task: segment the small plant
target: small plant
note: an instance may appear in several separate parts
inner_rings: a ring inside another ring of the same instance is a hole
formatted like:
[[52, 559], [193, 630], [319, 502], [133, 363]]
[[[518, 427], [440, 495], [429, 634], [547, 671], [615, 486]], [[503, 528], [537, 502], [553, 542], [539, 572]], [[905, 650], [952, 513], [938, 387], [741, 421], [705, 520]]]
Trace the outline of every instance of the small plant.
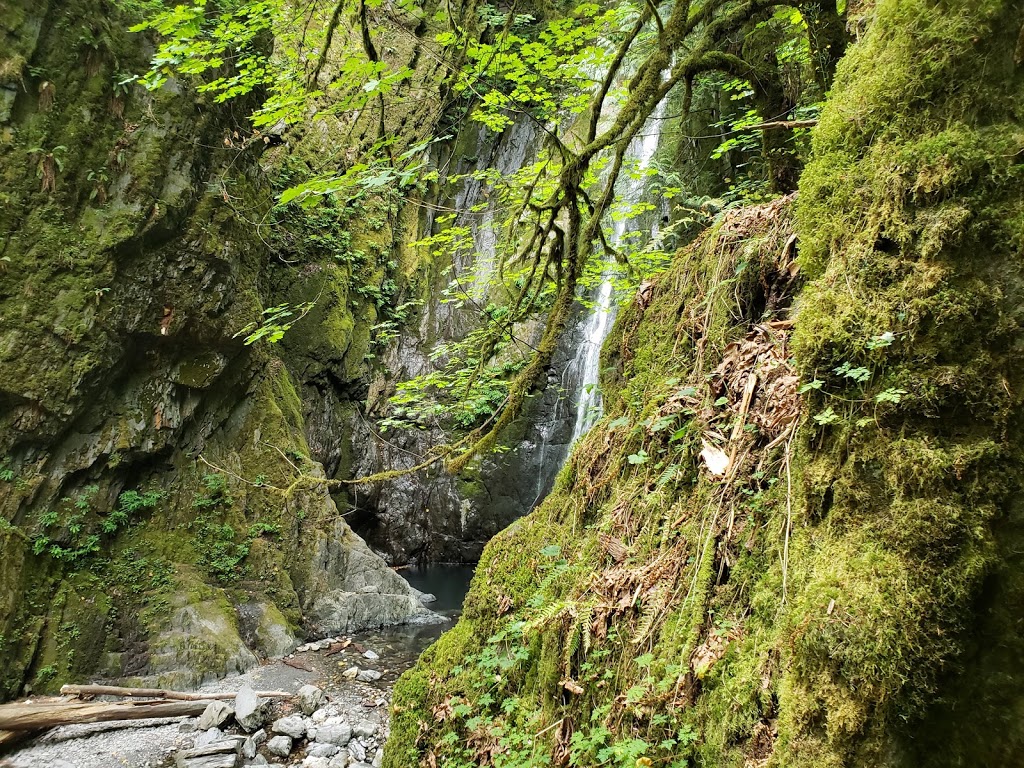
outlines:
[[92, 189], [89, 196], [90, 201], [96, 201], [101, 205], [106, 203], [108, 198], [107, 185], [109, 182], [109, 177], [105, 169], [101, 168], [100, 169], [90, 170], [87, 175], [87, 179], [92, 185]]
[[27, 150], [30, 155], [37, 157], [36, 176], [41, 180], [41, 191], [45, 193], [54, 193], [56, 189], [56, 178], [59, 172], [63, 171], [64, 165], [63, 158], [67, 151], [67, 146], [59, 145], [50, 150], [41, 147], [37, 147]]

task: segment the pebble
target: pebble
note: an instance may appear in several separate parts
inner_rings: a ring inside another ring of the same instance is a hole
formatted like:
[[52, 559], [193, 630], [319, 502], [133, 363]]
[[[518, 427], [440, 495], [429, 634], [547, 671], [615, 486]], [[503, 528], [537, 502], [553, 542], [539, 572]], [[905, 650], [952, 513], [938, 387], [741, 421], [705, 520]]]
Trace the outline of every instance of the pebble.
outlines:
[[382, 673], [376, 670], [370, 669], [362, 669], [355, 675], [356, 679], [363, 682], [372, 682], [378, 680], [382, 677]]
[[362, 656], [367, 659], [373, 661], [379, 660], [380, 658], [379, 654], [378, 654], [372, 650], [367, 650], [363, 652]]

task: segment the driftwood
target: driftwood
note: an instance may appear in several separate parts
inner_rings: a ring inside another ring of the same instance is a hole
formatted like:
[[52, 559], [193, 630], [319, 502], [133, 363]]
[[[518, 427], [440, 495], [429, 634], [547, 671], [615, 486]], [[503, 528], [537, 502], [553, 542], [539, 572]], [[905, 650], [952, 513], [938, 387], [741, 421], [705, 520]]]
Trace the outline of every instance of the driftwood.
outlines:
[[[134, 688], [100, 685], [63, 685], [60, 691], [62, 695], [84, 696], [107, 695], [126, 697], [150, 698], [189, 701], [229, 700], [235, 698], [236, 692], [206, 693], [192, 693], [161, 689]], [[294, 694], [281, 691], [260, 691], [255, 694], [263, 698], [292, 698]]]
[[19, 703], [0, 705], [0, 730], [19, 731], [36, 731], [64, 725], [141, 719], [200, 715], [209, 704], [209, 700], [187, 701], [174, 701], [160, 700], [140, 702], [71, 702], [51, 700], [37, 703]]

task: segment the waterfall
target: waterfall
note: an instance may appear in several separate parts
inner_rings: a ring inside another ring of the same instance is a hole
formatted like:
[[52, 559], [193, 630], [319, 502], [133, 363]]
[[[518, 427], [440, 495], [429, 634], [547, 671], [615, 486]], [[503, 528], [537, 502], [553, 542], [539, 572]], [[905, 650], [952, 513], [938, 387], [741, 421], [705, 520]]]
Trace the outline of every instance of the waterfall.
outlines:
[[[602, 281], [594, 295], [593, 305], [583, 325], [583, 339], [572, 364], [579, 376], [579, 392], [571, 441], [573, 443], [593, 426], [601, 415], [602, 401], [598, 385], [601, 349], [613, 322], [615, 314], [613, 276], [613, 265], [607, 265], [602, 274]], [[645, 179], [642, 172], [647, 169], [658, 147], [661, 136], [665, 100], [658, 106], [640, 135], [635, 137], [628, 150], [626, 159], [636, 166], [637, 173], [622, 180], [620, 199], [629, 207], [641, 202], [646, 188]], [[613, 221], [611, 244], [617, 247], [622, 243], [627, 230], [627, 219], [623, 217]]]

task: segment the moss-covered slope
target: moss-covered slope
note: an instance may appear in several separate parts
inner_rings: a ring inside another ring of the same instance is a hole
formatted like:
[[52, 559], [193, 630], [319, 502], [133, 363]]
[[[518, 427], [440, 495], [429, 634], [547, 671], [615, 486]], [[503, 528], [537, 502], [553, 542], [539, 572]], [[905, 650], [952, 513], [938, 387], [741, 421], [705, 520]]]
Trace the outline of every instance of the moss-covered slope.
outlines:
[[803, 178], [793, 225], [788, 200], [728, 215], [624, 311], [605, 350], [607, 415], [576, 449], [547, 503], [493, 540], [484, 553], [462, 619], [398, 683], [385, 765], [848, 766], [997, 766], [1015, 764], [1021, 745], [1024, 680], [1022, 543], [1024, 472], [1021, 363], [1024, 137], [1020, 125], [1024, 94], [1019, 35], [1024, 16], [1019, 2], [884, 0], [875, 5], [869, 31], [844, 60], [817, 132], [814, 158]]

